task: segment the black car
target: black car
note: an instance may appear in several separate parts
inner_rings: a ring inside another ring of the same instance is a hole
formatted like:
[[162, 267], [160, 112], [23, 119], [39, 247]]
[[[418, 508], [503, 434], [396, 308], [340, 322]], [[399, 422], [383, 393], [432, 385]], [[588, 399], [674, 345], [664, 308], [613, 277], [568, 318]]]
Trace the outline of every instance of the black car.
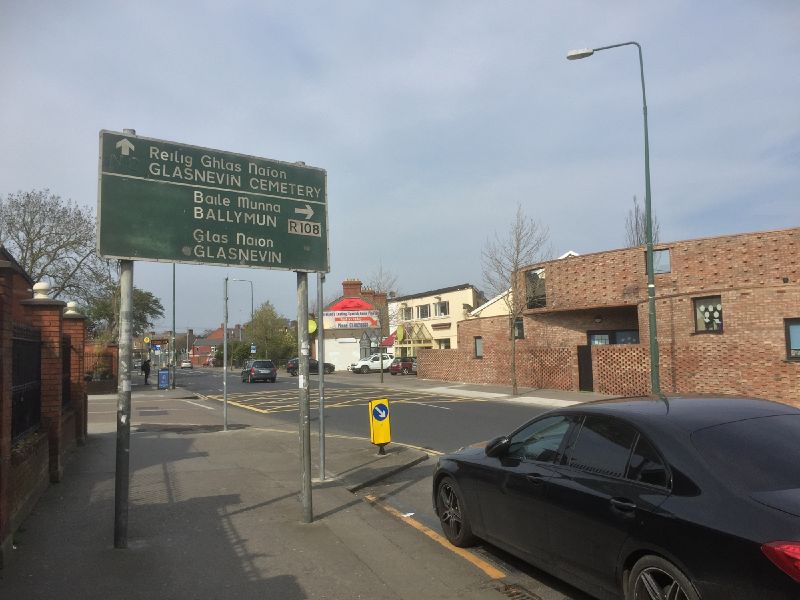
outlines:
[[274, 383], [277, 378], [277, 368], [271, 360], [251, 360], [246, 362], [241, 372], [242, 382], [253, 383], [260, 380]]
[[478, 536], [602, 599], [651, 600], [787, 600], [800, 598], [800, 409], [764, 400], [725, 398], [672, 398], [600, 401], [545, 413], [508, 435], [440, 457], [433, 479], [433, 503], [446, 537], [456, 546], [467, 546]]
[[[299, 371], [298, 358], [292, 358], [287, 363], [286, 368], [288, 373], [292, 376], [296, 376]], [[313, 375], [318, 373], [319, 367], [319, 363], [316, 359], [310, 358], [308, 359], [309, 365], [309, 373]], [[327, 362], [324, 365], [324, 374], [332, 374], [335, 370], [335, 365]]]

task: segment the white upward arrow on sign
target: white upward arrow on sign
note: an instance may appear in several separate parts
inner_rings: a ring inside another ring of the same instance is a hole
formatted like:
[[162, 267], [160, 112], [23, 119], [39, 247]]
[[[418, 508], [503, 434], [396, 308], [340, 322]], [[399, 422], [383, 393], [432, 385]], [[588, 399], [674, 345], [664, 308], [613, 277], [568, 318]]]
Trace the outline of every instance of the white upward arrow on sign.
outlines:
[[295, 213], [304, 214], [305, 216], [305, 220], [309, 220], [314, 215], [314, 211], [310, 205], [306, 204], [304, 208], [295, 208]]
[[120, 149], [122, 156], [128, 156], [131, 150], [135, 150], [134, 145], [127, 139], [125, 138], [116, 143], [116, 148]]

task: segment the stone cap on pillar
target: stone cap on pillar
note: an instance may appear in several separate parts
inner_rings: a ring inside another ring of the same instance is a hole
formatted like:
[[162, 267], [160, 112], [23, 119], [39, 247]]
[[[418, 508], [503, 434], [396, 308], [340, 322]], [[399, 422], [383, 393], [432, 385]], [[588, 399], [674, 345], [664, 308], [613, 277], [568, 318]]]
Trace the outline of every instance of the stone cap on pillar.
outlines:
[[51, 287], [49, 283], [43, 281], [33, 285], [33, 289], [34, 295], [32, 299], [22, 301], [21, 304], [27, 305], [44, 306], [59, 306], [63, 307], [67, 304], [60, 300], [50, 299], [49, 295]]
[[63, 315], [65, 319], [85, 319], [85, 317], [79, 313], [77, 309], [78, 303], [75, 301], [70, 301], [66, 303], [66, 307]]

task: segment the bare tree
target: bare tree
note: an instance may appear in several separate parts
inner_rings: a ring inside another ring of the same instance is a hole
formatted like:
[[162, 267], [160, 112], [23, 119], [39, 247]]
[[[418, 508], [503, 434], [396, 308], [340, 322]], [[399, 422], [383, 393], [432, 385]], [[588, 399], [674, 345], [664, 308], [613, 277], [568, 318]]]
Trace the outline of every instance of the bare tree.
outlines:
[[95, 219], [91, 210], [83, 209], [70, 200], [65, 200], [46, 189], [7, 194], [6, 198], [0, 198], [0, 242], [6, 247], [35, 282], [48, 278], [51, 284], [54, 298], [63, 297], [74, 298], [88, 302], [98, 291], [107, 287], [113, 278], [108, 264], [97, 256], [95, 249]]
[[492, 296], [501, 295], [508, 309], [509, 317], [509, 330], [511, 346], [511, 374], [512, 392], [515, 396], [518, 392], [516, 366], [516, 322], [521, 319], [527, 303], [527, 297], [522, 268], [542, 260], [549, 254], [549, 231], [547, 227], [526, 216], [521, 205], [518, 204], [515, 217], [508, 231], [501, 235], [497, 233], [487, 241], [482, 251], [482, 262], [483, 278]]
[[[645, 246], [646, 242], [646, 215], [644, 209], [640, 208], [636, 195], [633, 198], [633, 208], [629, 210], [626, 219], [626, 241], [627, 247]], [[657, 219], [654, 213], [652, 215], [652, 236], [654, 244], [658, 243], [660, 232], [660, 227]]]

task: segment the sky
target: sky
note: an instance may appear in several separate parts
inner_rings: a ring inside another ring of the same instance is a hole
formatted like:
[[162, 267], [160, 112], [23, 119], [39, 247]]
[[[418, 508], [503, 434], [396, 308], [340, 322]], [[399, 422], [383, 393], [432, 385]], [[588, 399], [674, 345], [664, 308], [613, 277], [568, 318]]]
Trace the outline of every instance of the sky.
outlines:
[[[567, 50], [636, 41], [642, 44], [647, 97], [653, 209], [664, 241], [800, 226], [800, 4], [795, 1], [570, 1], [550, 3], [529, 0], [283, 1], [4, 1], [0, 5], [0, 194], [44, 188], [93, 209], [97, 206], [98, 131], [134, 128], [138, 135], [318, 167], [327, 170], [330, 268], [323, 297], [339, 296], [343, 279], [371, 280], [381, 269], [397, 277], [397, 294], [412, 294], [469, 282], [482, 289], [481, 251], [491, 236], [507, 233], [517, 207], [549, 230], [553, 254], [602, 252], [625, 246], [625, 220], [635, 197], [644, 198], [644, 154], [641, 84], [635, 46], [599, 52], [586, 60], [566, 61]], [[175, 329], [202, 331], [223, 322], [223, 278], [251, 279], [255, 306], [269, 300], [283, 316], [297, 316], [296, 279], [294, 272], [180, 264], [176, 268]], [[155, 328], [170, 329], [172, 322], [172, 265], [137, 261], [133, 282], [160, 298], [167, 313]], [[230, 282], [230, 324], [250, 319], [250, 283]], [[313, 304], [316, 277], [310, 277]]]

